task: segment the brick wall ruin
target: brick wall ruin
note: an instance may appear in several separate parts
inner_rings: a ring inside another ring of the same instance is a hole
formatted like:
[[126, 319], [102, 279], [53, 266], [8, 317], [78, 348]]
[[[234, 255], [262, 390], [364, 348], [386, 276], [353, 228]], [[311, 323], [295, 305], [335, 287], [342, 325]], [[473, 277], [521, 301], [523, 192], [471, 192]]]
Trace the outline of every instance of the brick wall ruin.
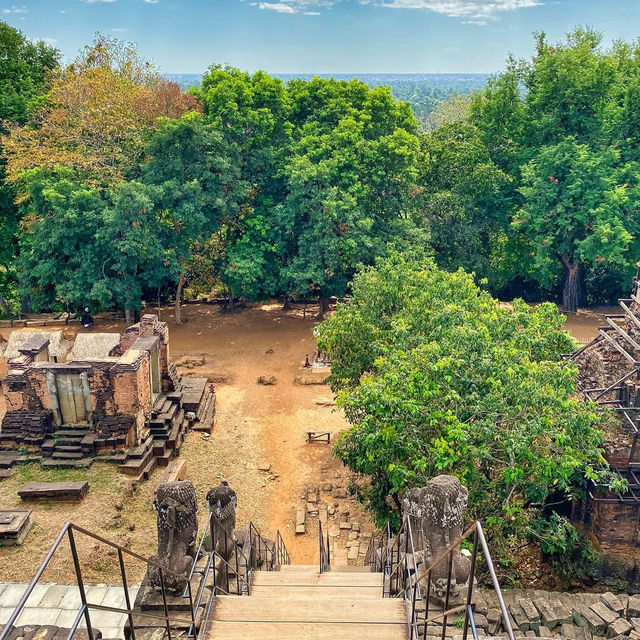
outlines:
[[606, 324], [599, 328], [597, 337], [568, 358], [578, 366], [578, 387], [585, 400], [595, 402], [611, 410], [610, 418], [605, 423], [604, 454], [611, 468], [628, 482], [628, 491], [624, 494], [612, 494], [604, 487], [592, 487], [582, 512], [590, 531], [603, 550], [625, 554], [640, 547], [640, 447], [638, 442], [640, 425], [640, 300], [637, 296], [637, 284], [640, 280], [636, 278], [631, 298], [619, 300], [620, 312], [605, 317]]
[[[0, 447], [28, 447], [36, 450], [55, 429], [68, 425], [74, 426], [85, 425], [96, 437], [96, 448], [121, 449], [137, 446], [148, 437], [154, 397], [151, 387], [151, 368], [157, 361], [159, 370], [156, 374], [160, 388], [165, 392], [174, 390], [174, 381], [169, 371], [168, 326], [155, 315], [144, 315], [140, 322], [127, 328], [121, 337], [119, 345], [107, 354], [103, 353], [65, 362], [51, 362], [47, 355], [48, 341], [41, 336], [35, 340], [31, 340], [20, 349], [20, 355], [8, 361], [8, 373], [2, 381], [2, 392], [5, 398], [7, 410], [0, 428]], [[77, 424], [68, 420], [69, 413], [80, 417]]]

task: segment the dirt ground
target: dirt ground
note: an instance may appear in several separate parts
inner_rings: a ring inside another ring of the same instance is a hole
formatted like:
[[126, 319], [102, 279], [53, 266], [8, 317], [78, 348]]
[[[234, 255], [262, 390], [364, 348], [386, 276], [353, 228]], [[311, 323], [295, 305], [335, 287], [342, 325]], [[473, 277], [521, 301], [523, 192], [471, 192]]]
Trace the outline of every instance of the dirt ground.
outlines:
[[[312, 331], [316, 319], [298, 309], [282, 313], [280, 304], [266, 304], [226, 314], [216, 305], [188, 305], [182, 314], [189, 320], [181, 326], [174, 323], [172, 309], [160, 309], [160, 318], [170, 324], [170, 356], [183, 375], [207, 377], [216, 383], [218, 408], [216, 424], [209, 440], [196, 432], [190, 433], [179, 454], [187, 460], [187, 478], [195, 484], [198, 494], [200, 521], [206, 517], [205, 495], [209, 488], [225, 478], [238, 493], [238, 528], [251, 520], [270, 538], [279, 528], [295, 564], [317, 562], [317, 517], [308, 522], [306, 535], [295, 535], [296, 510], [305, 506], [309, 487], [320, 493], [320, 502], [334, 506], [336, 519], [357, 522], [364, 538], [372, 528], [366, 513], [349, 498], [344, 497], [348, 475], [341, 463], [332, 457], [329, 445], [304, 442], [307, 430], [330, 431], [334, 436], [348, 425], [334, 404], [330, 389], [324, 385], [302, 385], [293, 383], [306, 354], [316, 349]], [[15, 491], [28, 480], [88, 479], [92, 488], [86, 498], [79, 504], [49, 502], [29, 503], [36, 525], [22, 547], [0, 549], [0, 581], [29, 581], [64, 523], [70, 520], [149, 557], [155, 550], [155, 515], [151, 507], [155, 487], [162, 479], [160, 470], [132, 492], [130, 479], [108, 464], [95, 464], [87, 471], [43, 471], [37, 464], [18, 467], [14, 476], [0, 484], [0, 508], [25, 508]], [[87, 539], [77, 541], [89, 582], [117, 582], [119, 575], [116, 555]], [[60, 556], [45, 573], [46, 582], [74, 582], [73, 567], [67, 553]], [[123, 331], [124, 323], [98, 318], [93, 332]], [[266, 386], [256, 383], [259, 376], [275, 376], [277, 384]], [[62, 328], [71, 336], [80, 330], [74, 325]], [[5, 374], [6, 361], [0, 359], [0, 376]], [[132, 576], [140, 577], [141, 567], [133, 568]], [[12, 329], [2, 329], [1, 333], [7, 338]], [[270, 466], [269, 471], [260, 471], [258, 467]]]
[[[295, 535], [296, 510], [313, 508], [305, 502], [309, 494], [319, 493], [319, 502], [335, 510], [332, 534], [338, 547], [349, 538], [339, 535], [338, 520], [356, 523], [363, 541], [373, 528], [366, 513], [349, 498], [344, 497], [348, 474], [327, 445], [305, 443], [306, 430], [329, 430], [334, 436], [349, 425], [335, 406], [329, 387], [322, 385], [302, 385], [293, 383], [304, 357], [315, 349], [313, 308], [305, 319], [301, 308], [283, 312], [279, 303], [258, 305], [232, 313], [225, 313], [216, 305], [189, 305], [183, 310], [188, 322], [176, 326], [171, 308], [160, 309], [160, 317], [170, 325], [170, 355], [182, 374], [208, 378], [216, 383], [218, 406], [216, 425], [209, 440], [194, 431], [186, 440], [180, 454], [187, 462], [187, 477], [197, 487], [201, 522], [206, 515], [205, 496], [209, 488], [225, 478], [238, 493], [238, 527], [251, 520], [269, 537], [279, 528], [295, 564], [317, 562], [317, 516], [308, 518], [306, 535]], [[87, 471], [45, 471], [35, 464], [17, 468], [13, 477], [0, 483], [0, 508], [32, 508], [35, 527], [21, 547], [0, 549], [0, 581], [29, 581], [64, 523], [70, 520], [149, 557], [155, 551], [155, 515], [151, 507], [154, 489], [163, 476], [160, 470], [133, 492], [130, 479], [108, 464], [95, 464]], [[22, 503], [15, 492], [29, 480], [88, 479], [92, 488], [82, 503]], [[118, 582], [119, 574], [116, 554], [86, 538], [77, 540], [87, 580], [94, 582]], [[598, 308], [570, 315], [566, 327], [581, 341], [591, 340], [610, 308]], [[51, 582], [74, 582], [73, 564], [66, 552], [54, 561], [43, 578]], [[94, 332], [123, 331], [124, 323], [98, 317]], [[259, 376], [275, 376], [276, 384], [267, 386], [256, 383]], [[131, 565], [131, 580], [142, 578], [142, 566]], [[69, 338], [83, 328], [62, 325]], [[6, 360], [0, 359], [0, 377], [6, 373]], [[0, 417], [5, 409], [0, 395]], [[12, 329], [0, 330], [7, 338]], [[271, 466], [267, 472], [257, 469]]]

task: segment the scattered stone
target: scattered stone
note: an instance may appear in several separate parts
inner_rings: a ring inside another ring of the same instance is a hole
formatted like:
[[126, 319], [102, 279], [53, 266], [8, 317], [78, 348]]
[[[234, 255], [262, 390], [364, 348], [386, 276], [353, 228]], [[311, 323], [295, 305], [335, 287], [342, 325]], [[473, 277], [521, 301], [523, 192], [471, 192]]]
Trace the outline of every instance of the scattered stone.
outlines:
[[359, 536], [358, 532], [354, 531], [350, 531], [349, 534], [349, 540], [357, 540]]
[[621, 602], [617, 596], [610, 592], [607, 592], [600, 595], [600, 600], [608, 607], [619, 615], [622, 615], [624, 611], [624, 606]]
[[540, 614], [542, 624], [550, 629], [552, 629], [564, 623], [570, 623], [572, 620], [571, 612], [563, 606], [559, 600], [547, 600], [542, 598], [538, 598], [532, 602]]
[[51, 499], [74, 500], [82, 499], [87, 493], [89, 489], [89, 483], [85, 481], [77, 482], [32, 482], [26, 484], [17, 491], [22, 500]]
[[275, 376], [271, 375], [272, 376], [262, 376], [258, 377], [257, 382], [258, 384], [267, 386], [271, 386], [276, 385], [277, 381], [277, 380]]
[[578, 605], [573, 607], [573, 618], [576, 625], [587, 628], [595, 636], [601, 636], [605, 633], [606, 627], [606, 622], [590, 608], [582, 605]]
[[607, 630], [607, 636], [610, 638], [614, 638], [620, 636], [624, 636], [629, 635], [633, 627], [628, 621], [623, 618], [618, 618], [612, 622], [609, 626]]
[[360, 530], [360, 524], [355, 522], [351, 524], [351, 527], [352, 531], [359, 532]]
[[342, 499], [347, 498], [347, 492], [345, 488], [338, 488], [334, 490], [333, 495], [335, 498], [339, 498]]
[[349, 548], [347, 555], [347, 559], [350, 560], [357, 560], [359, 552], [359, 545], [354, 545]]
[[601, 618], [608, 625], [614, 622], [619, 616], [614, 612], [602, 602], [593, 603], [589, 608]]
[[482, 629], [485, 631], [488, 629], [489, 624], [487, 618], [482, 614], [475, 614], [474, 616], [474, 620], [477, 628]]
[[322, 485], [322, 490], [326, 492], [331, 492], [333, 488], [333, 485], [330, 483], [326, 483]]
[[632, 630], [629, 635], [630, 640], [640, 640], [640, 632], [636, 631], [637, 630]]
[[534, 629], [532, 630], [537, 631], [540, 625], [540, 615], [538, 611], [531, 601], [523, 599], [519, 599], [518, 604], [520, 608], [526, 617], [528, 621], [528, 625], [529, 629]]
[[548, 638], [552, 636], [552, 634], [551, 630], [547, 627], [543, 625], [542, 624], [539, 628], [537, 633], [538, 637], [544, 638]]
[[632, 618], [636, 617], [640, 617], [640, 595], [633, 595], [630, 596], [627, 608], [627, 616]]
[[296, 528], [295, 530], [296, 534], [304, 534], [306, 530], [305, 531], [305, 527], [306, 509], [302, 508], [298, 508], [296, 514]]
[[348, 522], [340, 522], [339, 525], [340, 530], [350, 530], [351, 528], [351, 524]]
[[24, 540], [35, 524], [31, 519], [32, 510], [2, 510], [0, 513], [0, 546], [8, 546], [21, 545]]
[[265, 354], [269, 355], [274, 353], [274, 352], [273, 348], [270, 348], [265, 351]]
[[271, 469], [271, 464], [263, 461], [263, 462], [258, 463], [257, 468], [259, 471], [264, 472], [269, 472]]

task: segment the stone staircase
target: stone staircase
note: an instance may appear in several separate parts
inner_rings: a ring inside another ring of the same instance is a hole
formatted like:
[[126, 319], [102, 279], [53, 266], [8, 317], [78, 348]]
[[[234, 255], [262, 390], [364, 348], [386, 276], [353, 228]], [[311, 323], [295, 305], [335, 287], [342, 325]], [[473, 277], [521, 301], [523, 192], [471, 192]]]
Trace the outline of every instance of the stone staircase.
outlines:
[[160, 394], [155, 400], [149, 424], [149, 435], [143, 443], [124, 454], [125, 458], [120, 465], [121, 471], [126, 474], [135, 476], [141, 479], [148, 479], [156, 467], [168, 467], [171, 458], [180, 448], [188, 430], [188, 424], [184, 417], [184, 411], [181, 407], [181, 392], [171, 392], [167, 394]]
[[51, 437], [46, 439], [41, 446], [43, 457], [41, 464], [46, 468], [87, 468], [91, 466], [95, 453], [95, 436], [88, 425], [65, 425], [53, 433]]
[[382, 574], [370, 572], [369, 567], [333, 567], [329, 572], [319, 573], [317, 565], [282, 565], [279, 571], [254, 572], [250, 597], [216, 596], [204, 640], [244, 640], [249, 637], [264, 640], [338, 640], [405, 640], [407, 636], [407, 620], [403, 600], [382, 598]]

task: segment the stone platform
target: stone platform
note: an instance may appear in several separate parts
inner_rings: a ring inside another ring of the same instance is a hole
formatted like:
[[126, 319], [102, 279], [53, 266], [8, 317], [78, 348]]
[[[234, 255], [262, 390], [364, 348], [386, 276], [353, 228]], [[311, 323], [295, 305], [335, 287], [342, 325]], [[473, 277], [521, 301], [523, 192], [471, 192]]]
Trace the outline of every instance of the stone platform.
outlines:
[[4, 546], [11, 546], [20, 545], [26, 537], [32, 528], [34, 524], [30, 517], [32, 512], [31, 510], [2, 510], [0, 513], [0, 543]]
[[[47, 584], [37, 584], [15, 626], [30, 625], [49, 625], [62, 628], [71, 628], [81, 604], [79, 591], [76, 585]], [[104, 640], [123, 640], [126, 615], [93, 610], [91, 614], [92, 625], [101, 631]], [[89, 603], [120, 608], [126, 606], [124, 592], [121, 586], [111, 586], [104, 584], [86, 586], [87, 599]], [[22, 583], [0, 583], [0, 626], [5, 624], [29, 585]], [[131, 602], [135, 600], [139, 587], [129, 587]], [[79, 640], [81, 635], [75, 635]]]

